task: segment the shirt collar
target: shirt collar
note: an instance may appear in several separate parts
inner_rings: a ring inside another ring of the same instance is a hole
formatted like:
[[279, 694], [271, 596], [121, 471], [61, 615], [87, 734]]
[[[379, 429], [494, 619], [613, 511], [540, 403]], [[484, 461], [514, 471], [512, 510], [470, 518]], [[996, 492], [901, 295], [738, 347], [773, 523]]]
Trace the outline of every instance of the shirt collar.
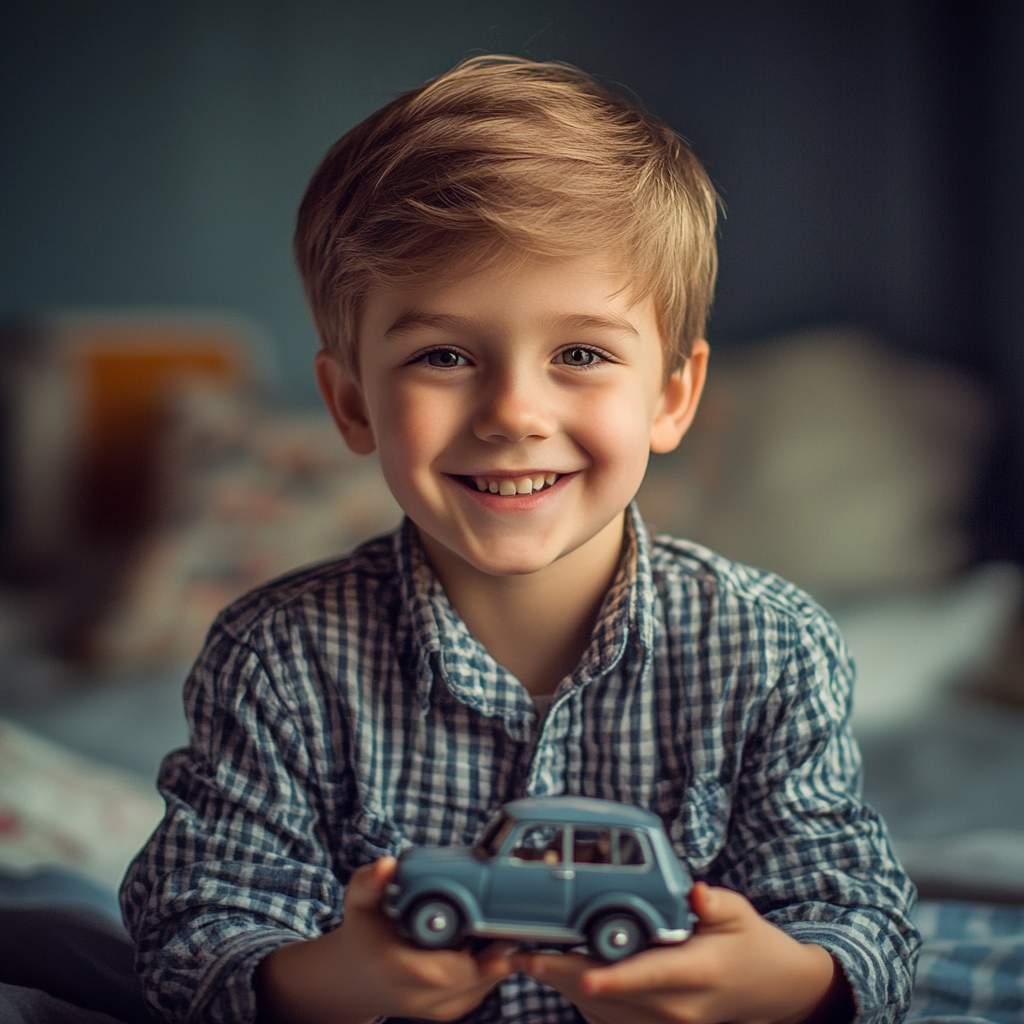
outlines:
[[[501, 717], [511, 736], [528, 738], [536, 712], [528, 693], [508, 670], [499, 665], [476, 639], [450, 603], [420, 541], [415, 525], [407, 517], [394, 539], [404, 620], [412, 639], [413, 668], [421, 704], [426, 709], [436, 674], [456, 697], [486, 717]], [[602, 605], [590, 643], [565, 686], [581, 686], [608, 673], [617, 666], [631, 643], [637, 645], [646, 656], [652, 651], [654, 634], [654, 594], [648, 534], [635, 501], [626, 510], [624, 542], [618, 569]]]

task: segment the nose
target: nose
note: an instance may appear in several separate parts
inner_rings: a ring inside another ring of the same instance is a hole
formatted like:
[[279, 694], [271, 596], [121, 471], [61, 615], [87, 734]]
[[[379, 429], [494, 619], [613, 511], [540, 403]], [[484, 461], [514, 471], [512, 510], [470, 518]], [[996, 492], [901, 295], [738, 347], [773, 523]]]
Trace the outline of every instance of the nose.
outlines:
[[549, 411], [543, 382], [523, 372], [508, 372], [497, 376], [483, 394], [473, 425], [474, 432], [479, 439], [491, 442], [518, 442], [530, 438], [550, 437], [554, 430], [553, 418]]

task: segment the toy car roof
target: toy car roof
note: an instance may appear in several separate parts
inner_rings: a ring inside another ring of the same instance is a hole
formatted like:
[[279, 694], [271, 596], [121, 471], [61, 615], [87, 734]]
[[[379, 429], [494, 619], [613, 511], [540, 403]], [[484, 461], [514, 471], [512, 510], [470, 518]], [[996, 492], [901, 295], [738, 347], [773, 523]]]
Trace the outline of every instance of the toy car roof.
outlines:
[[522, 798], [506, 804], [504, 810], [509, 817], [520, 820], [602, 826], [661, 827], [661, 820], [653, 813], [612, 801], [580, 796], [559, 796]]

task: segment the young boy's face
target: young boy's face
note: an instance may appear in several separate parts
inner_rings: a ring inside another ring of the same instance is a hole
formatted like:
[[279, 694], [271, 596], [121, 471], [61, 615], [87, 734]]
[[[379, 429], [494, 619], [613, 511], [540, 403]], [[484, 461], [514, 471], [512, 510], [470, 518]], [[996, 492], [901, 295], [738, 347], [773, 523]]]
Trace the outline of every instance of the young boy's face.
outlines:
[[672, 450], [691, 421], [703, 381], [707, 345], [699, 341], [684, 369], [664, 383], [661, 341], [652, 300], [632, 303], [624, 278], [597, 259], [534, 262], [492, 268], [448, 282], [374, 291], [368, 296], [360, 329], [358, 379], [323, 352], [316, 367], [322, 392], [349, 445], [358, 452], [378, 451], [386, 480], [400, 505], [426, 536], [484, 574], [505, 575], [537, 572], [569, 553], [608, 537], [641, 484], [650, 451]]

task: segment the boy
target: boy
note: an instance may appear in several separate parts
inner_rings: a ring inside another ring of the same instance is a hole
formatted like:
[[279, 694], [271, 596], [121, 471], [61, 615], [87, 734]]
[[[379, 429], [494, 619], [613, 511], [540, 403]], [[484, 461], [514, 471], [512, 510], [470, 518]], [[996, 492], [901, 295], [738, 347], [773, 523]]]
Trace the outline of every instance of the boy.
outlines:
[[[167, 818], [127, 875], [121, 898], [153, 1004], [171, 1019], [360, 1023], [384, 1017], [546, 1022], [898, 1020], [906, 1007], [917, 938], [906, 917], [913, 890], [892, 856], [879, 818], [857, 798], [859, 759], [847, 727], [851, 666], [832, 622], [805, 595], [771, 575], [736, 565], [688, 542], [648, 538], [633, 501], [650, 453], [672, 450], [693, 420], [709, 352], [702, 336], [715, 276], [715, 193], [696, 159], [671, 131], [572, 68], [501, 57], [479, 57], [395, 100], [343, 138], [318, 168], [301, 207], [295, 249], [323, 346], [316, 363], [319, 388], [348, 446], [379, 454], [384, 475], [408, 518], [399, 531], [339, 560], [267, 585], [221, 614], [186, 689], [193, 743], [164, 762]], [[691, 899], [701, 924], [691, 940], [601, 968], [581, 954], [531, 953], [497, 942], [480, 951], [421, 951], [401, 941], [379, 908], [398, 853], [411, 844], [472, 844], [498, 808], [513, 797], [566, 792], [608, 798], [656, 811], [699, 882]]]

